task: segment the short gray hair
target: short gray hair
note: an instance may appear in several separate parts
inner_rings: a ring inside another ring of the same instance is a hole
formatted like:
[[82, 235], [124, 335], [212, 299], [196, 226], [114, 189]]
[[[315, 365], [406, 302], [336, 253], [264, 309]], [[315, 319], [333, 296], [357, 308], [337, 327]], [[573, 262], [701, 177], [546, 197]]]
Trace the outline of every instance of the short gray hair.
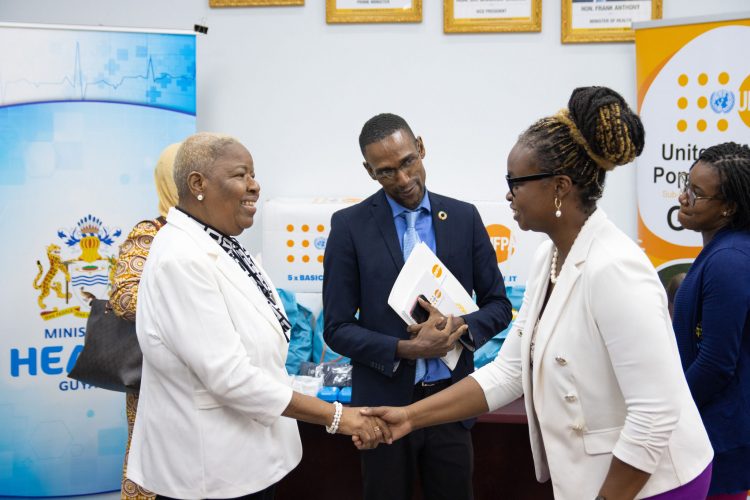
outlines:
[[226, 147], [233, 144], [241, 144], [236, 138], [227, 135], [205, 132], [201, 132], [190, 136], [184, 141], [176, 153], [173, 176], [178, 193], [178, 197], [181, 202], [191, 195], [188, 183], [188, 175], [194, 171], [206, 175], [215, 161], [223, 154]]

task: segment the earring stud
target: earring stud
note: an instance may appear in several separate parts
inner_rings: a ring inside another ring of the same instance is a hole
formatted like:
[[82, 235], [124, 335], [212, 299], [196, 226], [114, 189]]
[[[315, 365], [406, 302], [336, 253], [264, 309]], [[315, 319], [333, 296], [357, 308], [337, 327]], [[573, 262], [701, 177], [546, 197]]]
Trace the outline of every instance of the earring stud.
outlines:
[[201, 193], [200, 192], [197, 196], [198, 201], [203, 201], [204, 197], [205, 196]]

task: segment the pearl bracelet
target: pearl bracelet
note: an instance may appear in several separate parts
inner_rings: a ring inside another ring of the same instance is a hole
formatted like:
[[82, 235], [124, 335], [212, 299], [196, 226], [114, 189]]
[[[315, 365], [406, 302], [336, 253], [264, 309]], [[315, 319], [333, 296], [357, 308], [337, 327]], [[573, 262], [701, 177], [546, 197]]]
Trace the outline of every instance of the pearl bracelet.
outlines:
[[340, 402], [336, 401], [333, 404], [335, 409], [332, 424], [325, 427], [327, 432], [331, 434], [336, 434], [338, 430], [340, 423], [343, 409], [343, 405]]

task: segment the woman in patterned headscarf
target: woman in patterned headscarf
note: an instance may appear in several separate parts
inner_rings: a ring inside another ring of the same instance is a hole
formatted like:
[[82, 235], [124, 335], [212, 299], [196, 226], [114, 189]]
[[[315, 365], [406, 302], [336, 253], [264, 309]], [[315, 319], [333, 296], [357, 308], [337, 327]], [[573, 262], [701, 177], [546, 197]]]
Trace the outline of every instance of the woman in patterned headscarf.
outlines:
[[[121, 247], [116, 267], [110, 303], [116, 315], [130, 321], [135, 321], [136, 302], [141, 273], [155, 233], [167, 222], [165, 218], [169, 209], [177, 204], [177, 190], [173, 177], [173, 166], [176, 153], [181, 143], [168, 145], [162, 152], [155, 168], [154, 176], [159, 206], [159, 216], [152, 220], [144, 220], [136, 224]], [[121, 493], [122, 500], [135, 499], [141, 500], [154, 498], [154, 494], [126, 478], [127, 461], [138, 402], [138, 393], [127, 393], [126, 398], [126, 411], [128, 423], [128, 438], [122, 476]]]

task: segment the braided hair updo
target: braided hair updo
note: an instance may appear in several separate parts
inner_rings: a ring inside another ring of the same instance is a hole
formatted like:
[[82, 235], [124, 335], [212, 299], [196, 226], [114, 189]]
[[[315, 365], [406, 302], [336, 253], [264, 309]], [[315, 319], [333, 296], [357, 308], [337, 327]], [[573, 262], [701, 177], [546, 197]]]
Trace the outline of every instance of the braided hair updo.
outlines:
[[640, 119], [617, 92], [605, 87], [582, 87], [574, 90], [567, 107], [556, 115], [539, 120], [521, 134], [518, 143], [532, 150], [542, 172], [569, 176], [578, 188], [583, 209], [591, 210], [602, 195], [606, 172], [617, 166], [632, 162], [643, 150], [645, 133]]
[[746, 231], [750, 230], [750, 148], [746, 145], [742, 145], [732, 142], [728, 142], [709, 147], [701, 153], [696, 161], [707, 163], [717, 170], [720, 178], [720, 194], [723, 199], [734, 204], [734, 212], [728, 226], [734, 229]]

